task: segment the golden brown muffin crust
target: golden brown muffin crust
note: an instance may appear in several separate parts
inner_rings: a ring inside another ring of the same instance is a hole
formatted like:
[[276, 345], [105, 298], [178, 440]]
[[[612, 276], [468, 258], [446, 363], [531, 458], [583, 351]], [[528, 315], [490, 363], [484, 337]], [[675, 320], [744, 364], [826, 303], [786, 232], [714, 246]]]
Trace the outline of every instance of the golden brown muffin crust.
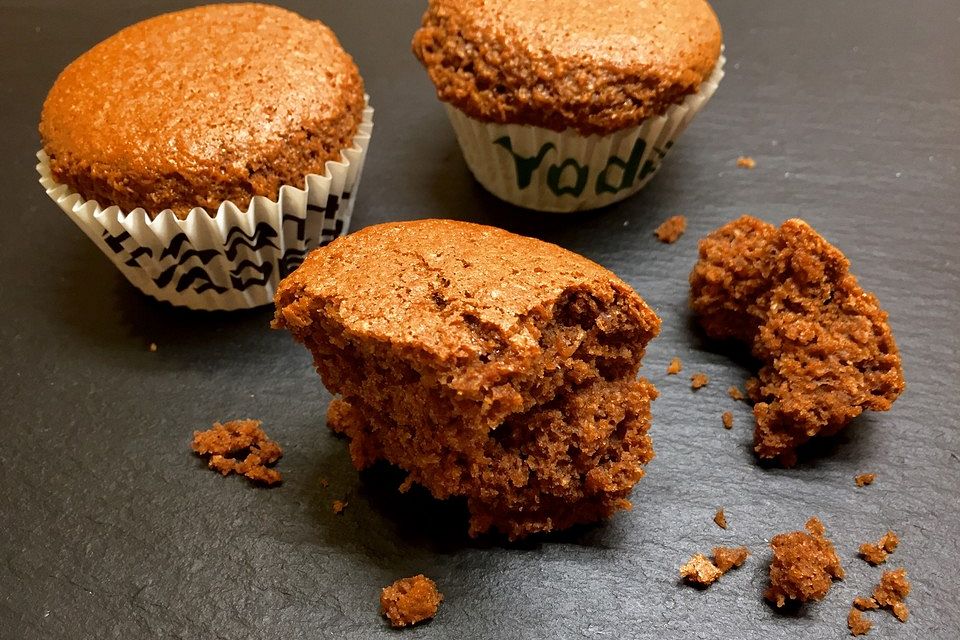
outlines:
[[55, 179], [104, 206], [117, 205], [126, 212], [142, 206], [152, 216], [169, 207], [182, 218], [195, 206], [213, 212], [226, 199], [244, 209], [255, 194], [276, 199], [282, 184], [303, 187], [306, 173], [324, 174], [326, 161], [339, 159], [341, 150], [350, 146], [362, 118], [365, 91], [356, 66], [328, 27], [277, 7], [255, 4], [222, 4], [164, 14], [127, 27], [80, 56], [61, 73], [45, 101], [40, 124], [41, 139]]
[[602, 134], [633, 126], [697, 91], [713, 69], [720, 55], [722, 36], [718, 20], [706, 0], [612, 0], [600, 4], [586, 0], [431, 0], [421, 26], [413, 38], [413, 50], [436, 85], [439, 98], [480, 121], [536, 125], [559, 131], [572, 127], [584, 135]]

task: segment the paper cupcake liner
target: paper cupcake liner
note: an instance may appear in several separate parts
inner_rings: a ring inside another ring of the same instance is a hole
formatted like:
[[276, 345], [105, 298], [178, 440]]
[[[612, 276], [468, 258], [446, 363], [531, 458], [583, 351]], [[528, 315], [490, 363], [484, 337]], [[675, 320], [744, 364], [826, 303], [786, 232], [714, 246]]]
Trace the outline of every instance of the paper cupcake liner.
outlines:
[[701, 84], [699, 91], [686, 97], [682, 102], [672, 106], [662, 115], [645, 120], [639, 125], [606, 135], [582, 136], [571, 128], [560, 132], [529, 125], [485, 123], [474, 119], [449, 104], [445, 106], [468, 166], [479, 183], [499, 198], [515, 205], [540, 211], [567, 212], [599, 208], [621, 200], [641, 189], [656, 173], [663, 159], [692, 119], [714, 93], [724, 74], [725, 57], [721, 54], [710, 77]]
[[272, 304], [276, 284], [299, 265], [311, 249], [326, 244], [348, 231], [353, 205], [373, 127], [373, 108], [367, 104], [351, 147], [342, 151], [340, 160], [326, 162], [324, 175], [307, 174], [303, 190], [287, 184], [281, 187], [276, 202], [261, 196], [254, 197], [245, 212], [228, 200], [222, 203], [213, 217], [202, 208], [195, 208], [182, 220], [169, 209], [152, 218], [141, 207], [126, 213], [116, 206], [102, 207], [96, 200], [86, 200], [72, 188], [54, 181], [45, 152], [38, 152], [40, 181], [47, 193], [137, 288], [154, 298], [179, 306], [205, 310], [234, 310]]

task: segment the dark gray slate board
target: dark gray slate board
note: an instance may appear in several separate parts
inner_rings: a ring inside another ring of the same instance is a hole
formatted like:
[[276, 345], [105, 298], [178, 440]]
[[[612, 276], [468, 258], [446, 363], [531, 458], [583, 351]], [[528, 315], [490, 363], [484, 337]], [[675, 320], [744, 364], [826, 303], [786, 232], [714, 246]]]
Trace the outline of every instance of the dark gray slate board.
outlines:
[[[601, 213], [547, 218], [507, 207], [483, 192], [471, 179], [431, 86], [408, 49], [424, 3], [394, 0], [290, 2], [290, 7], [330, 23], [360, 64], [377, 112], [375, 134], [354, 218], [354, 229], [386, 220], [447, 216], [496, 224], [553, 241], [607, 265], [634, 286], [662, 315], [665, 330], [650, 348], [644, 372], [661, 388], [652, 431], [658, 455], [634, 493], [635, 508], [604, 524], [516, 545], [466, 539], [463, 505], [436, 503], [417, 492], [400, 498], [393, 489], [400, 477], [388, 468], [357, 476], [349, 464], [345, 444], [324, 429], [325, 394], [303, 349], [268, 327], [269, 310], [213, 315], [174, 310], [137, 294], [44, 194], [33, 171], [40, 105], [56, 74], [74, 57], [124, 25], [181, 4], [177, 2], [0, 2], [0, 113], [3, 120], [3, 242], [0, 246], [0, 381], [0, 638], [395, 638], [378, 614], [378, 589], [399, 577], [423, 571], [437, 580], [447, 599], [435, 621], [403, 634], [412, 638], [842, 638], [851, 598], [868, 591], [881, 573], [855, 558], [856, 546], [892, 527], [903, 539], [891, 566], [906, 566], [914, 583], [909, 623], [874, 614], [874, 637], [949, 639], [960, 636], [956, 572], [960, 563], [960, 425], [957, 418], [960, 293], [960, 6], [953, 0], [913, 2], [717, 0], [729, 57], [727, 79], [643, 193]], [[703, 342], [686, 310], [687, 275], [695, 259], [697, 238], [744, 211], [775, 222], [801, 215], [848, 254], [863, 284], [883, 300], [903, 352], [908, 389], [890, 413], [864, 416], [846, 433], [816, 448], [795, 470], [761, 469], [750, 454], [750, 410], [726, 398], [726, 388], [747, 378], [750, 363]], [[771, 535], [800, 527], [813, 513], [823, 518], [849, 572], [824, 601], [791, 615], [777, 614], [761, 601]], [[257, 416], [285, 447], [283, 488], [264, 490], [208, 472], [188, 451], [189, 432], [222, 418]], [[719, 543], [748, 545], [755, 553], [745, 566], [703, 593], [677, 584], [677, 567], [692, 553]], [[688, 215], [690, 228], [676, 246], [661, 245], [650, 235], [657, 224], [675, 212]], [[693, 395], [687, 376], [698, 369], [710, 375], [711, 385]], [[684, 359], [684, 375], [667, 378], [663, 370], [674, 355]], [[857, 490], [852, 476], [877, 471], [876, 485]], [[738, 170], [733, 161], [743, 153], [758, 160], [755, 171]], [[722, 504], [731, 526], [722, 532], [710, 520]], [[334, 517], [329, 504], [338, 497], [350, 501], [345, 514]], [[719, 415], [730, 408], [736, 428], [723, 431]]]

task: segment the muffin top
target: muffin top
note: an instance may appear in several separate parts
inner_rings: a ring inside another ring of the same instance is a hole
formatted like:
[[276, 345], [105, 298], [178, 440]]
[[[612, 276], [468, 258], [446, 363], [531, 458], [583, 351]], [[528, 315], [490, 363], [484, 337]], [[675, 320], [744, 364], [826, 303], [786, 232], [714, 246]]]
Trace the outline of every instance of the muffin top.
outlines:
[[584, 135], [604, 134], [639, 124], [643, 119], [660, 114], [696, 90], [712, 71], [720, 55], [722, 36], [717, 17], [705, 0], [517, 0], [432, 0], [412, 43], [415, 55], [422, 61], [437, 88], [438, 97], [476, 119], [487, 122], [534, 125], [560, 131], [571, 127]]
[[364, 88], [357, 67], [327, 26], [279, 8], [257, 4], [219, 4], [161, 15], [125, 28], [80, 56], [59, 75], [43, 106], [39, 132], [55, 178], [104, 206], [117, 205], [126, 212], [141, 206], [152, 216], [168, 208], [183, 218], [195, 206], [214, 212], [224, 199], [246, 208], [254, 195], [277, 199], [280, 185], [289, 184], [302, 188], [306, 173], [324, 174], [326, 161], [339, 159], [341, 150], [350, 146], [363, 116]]
[[626, 313], [650, 333], [644, 342], [659, 331], [659, 318], [629, 286], [608, 270], [583, 257], [555, 245], [488, 226], [448, 220], [428, 220], [380, 224], [340, 238], [325, 247], [313, 251], [295, 272], [281, 282], [276, 297], [277, 325], [302, 331], [321, 316], [362, 338], [404, 345], [430, 353], [441, 359], [472, 356], [484, 350], [484, 336], [506, 341], [518, 352], [536, 350], [538, 337], [529, 320], [552, 313], [552, 306], [564, 293], [583, 292], [607, 302], [620, 296]]

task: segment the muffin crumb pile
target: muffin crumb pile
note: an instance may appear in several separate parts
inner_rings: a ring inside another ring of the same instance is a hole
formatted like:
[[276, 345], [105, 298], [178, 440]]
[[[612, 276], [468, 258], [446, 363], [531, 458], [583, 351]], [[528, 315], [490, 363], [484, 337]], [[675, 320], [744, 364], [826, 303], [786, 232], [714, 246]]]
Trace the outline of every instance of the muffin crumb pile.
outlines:
[[278, 461], [282, 455], [282, 449], [277, 443], [269, 439], [260, 426], [261, 422], [257, 420], [234, 420], [222, 424], [217, 421], [210, 430], [203, 431], [195, 431], [191, 446], [194, 452], [201, 456], [209, 456], [208, 466], [224, 475], [231, 473], [238, 473], [257, 483], [271, 486], [280, 483], [282, 479], [280, 472], [269, 467]]
[[825, 529], [819, 518], [813, 517], [805, 524], [806, 531], [797, 531], [777, 535], [769, 542], [774, 554], [770, 567], [770, 584], [764, 595], [779, 608], [784, 606], [788, 600], [803, 602], [822, 599], [828, 592], [834, 579], [843, 579], [844, 572], [832, 543], [825, 536]]

